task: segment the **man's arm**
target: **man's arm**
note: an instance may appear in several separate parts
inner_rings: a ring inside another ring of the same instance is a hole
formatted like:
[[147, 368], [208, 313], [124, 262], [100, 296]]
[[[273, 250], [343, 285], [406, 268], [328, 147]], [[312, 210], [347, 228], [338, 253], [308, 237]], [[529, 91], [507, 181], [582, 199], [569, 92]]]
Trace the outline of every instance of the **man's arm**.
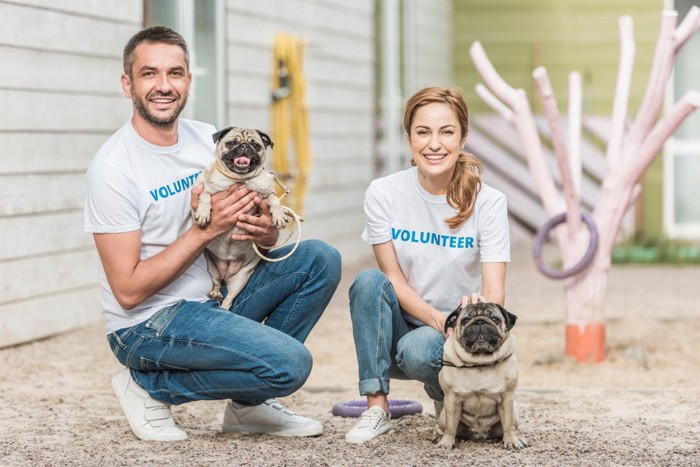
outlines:
[[[231, 187], [230, 189], [216, 194], [212, 197], [212, 221], [204, 228], [194, 225], [173, 243], [157, 255], [144, 260], [140, 260], [141, 244], [140, 231], [111, 234], [94, 234], [95, 243], [111, 289], [120, 305], [125, 309], [131, 309], [155, 294], [182, 274], [199, 256], [208, 242], [215, 237], [227, 231], [238, 222], [242, 215], [250, 210], [260, 201], [255, 192], [242, 188]], [[272, 233], [261, 228], [255, 237], [261, 239], [269, 239]], [[192, 194], [194, 205], [202, 188], [197, 188]]]

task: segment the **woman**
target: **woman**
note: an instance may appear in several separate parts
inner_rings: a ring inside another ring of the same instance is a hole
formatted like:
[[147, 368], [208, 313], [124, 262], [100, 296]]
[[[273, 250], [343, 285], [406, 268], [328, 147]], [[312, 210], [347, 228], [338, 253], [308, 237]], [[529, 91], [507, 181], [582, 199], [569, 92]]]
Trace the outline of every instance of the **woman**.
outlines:
[[372, 181], [365, 195], [366, 224], [362, 236], [372, 246], [379, 269], [360, 272], [350, 290], [350, 309], [359, 368], [359, 390], [367, 397], [368, 408], [345, 437], [348, 443], [363, 443], [392, 429], [388, 400], [390, 377], [420, 381], [439, 412], [443, 396], [438, 380], [445, 339], [443, 332], [446, 316], [459, 305], [482, 300], [504, 304], [506, 262], [511, 261], [506, 199], [503, 194], [481, 182], [482, 165], [473, 155], [461, 152], [468, 136], [468, 111], [462, 96], [453, 88], [430, 87], [420, 91], [410, 98], [405, 108], [403, 124], [412, 156], [412, 168]]

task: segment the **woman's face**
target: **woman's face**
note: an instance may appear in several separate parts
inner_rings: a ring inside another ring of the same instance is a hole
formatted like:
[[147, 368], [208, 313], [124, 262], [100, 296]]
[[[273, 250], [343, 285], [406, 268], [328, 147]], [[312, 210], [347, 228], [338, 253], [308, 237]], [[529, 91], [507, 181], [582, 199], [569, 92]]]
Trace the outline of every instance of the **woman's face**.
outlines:
[[420, 107], [415, 111], [408, 136], [408, 140], [413, 159], [418, 169], [419, 180], [425, 189], [434, 194], [444, 194], [453, 175], [459, 156], [460, 151], [465, 141], [461, 137], [461, 128], [455, 113], [449, 105], [444, 103], [431, 103]]

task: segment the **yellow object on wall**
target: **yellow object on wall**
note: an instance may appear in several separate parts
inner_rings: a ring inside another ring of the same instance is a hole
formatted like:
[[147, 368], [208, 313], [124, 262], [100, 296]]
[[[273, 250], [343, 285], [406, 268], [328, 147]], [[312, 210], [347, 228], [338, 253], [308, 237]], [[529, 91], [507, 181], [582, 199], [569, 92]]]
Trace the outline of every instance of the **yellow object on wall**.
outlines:
[[[283, 32], [276, 36], [274, 44], [272, 80], [271, 136], [274, 143], [272, 169], [285, 184], [292, 184], [289, 199], [285, 202], [300, 215], [303, 215], [303, 205], [307, 192], [307, 182], [312, 160], [310, 146], [308, 110], [306, 102], [306, 84], [303, 72], [304, 53], [306, 45], [304, 41]], [[295, 163], [292, 165], [292, 155]]]

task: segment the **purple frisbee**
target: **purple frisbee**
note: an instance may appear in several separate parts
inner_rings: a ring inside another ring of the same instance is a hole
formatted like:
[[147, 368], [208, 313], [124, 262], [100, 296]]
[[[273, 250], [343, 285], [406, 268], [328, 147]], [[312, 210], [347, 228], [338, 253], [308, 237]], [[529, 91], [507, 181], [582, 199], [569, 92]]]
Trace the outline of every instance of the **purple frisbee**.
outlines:
[[[421, 413], [423, 408], [419, 402], [410, 400], [389, 400], [389, 411], [392, 419], [397, 419], [407, 415], [412, 415]], [[367, 408], [367, 400], [351, 400], [337, 403], [332, 407], [332, 413], [334, 416], [349, 417], [359, 417]]]

